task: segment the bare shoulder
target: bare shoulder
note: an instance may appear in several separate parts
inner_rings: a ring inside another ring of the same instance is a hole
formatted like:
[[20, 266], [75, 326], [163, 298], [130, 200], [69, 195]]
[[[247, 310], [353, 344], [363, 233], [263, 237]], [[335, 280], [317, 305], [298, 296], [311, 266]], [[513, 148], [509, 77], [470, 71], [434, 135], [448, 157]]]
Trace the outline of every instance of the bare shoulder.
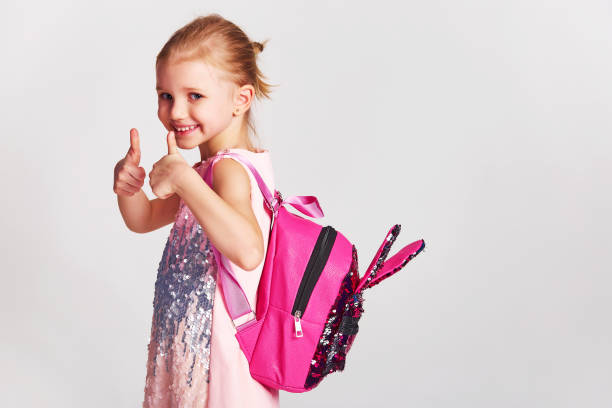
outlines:
[[244, 167], [240, 163], [233, 159], [229, 158], [218, 159], [214, 166], [212, 185], [213, 190], [229, 203], [233, 205], [238, 204], [245, 209], [251, 209], [250, 200], [251, 187], [249, 175]]
[[263, 245], [264, 241], [263, 235], [251, 203], [251, 180], [246, 168], [239, 162], [231, 158], [223, 158], [214, 164], [213, 179], [212, 181], [213, 189], [222, 199], [246, 220], [251, 227], [252, 233], [245, 231], [242, 235], [248, 237], [252, 237], [252, 243], [248, 246], [252, 248], [257, 248], [257, 255], [249, 256], [250, 260], [248, 262], [252, 268], [244, 268], [251, 270], [256, 265], [260, 264], [265, 250]]

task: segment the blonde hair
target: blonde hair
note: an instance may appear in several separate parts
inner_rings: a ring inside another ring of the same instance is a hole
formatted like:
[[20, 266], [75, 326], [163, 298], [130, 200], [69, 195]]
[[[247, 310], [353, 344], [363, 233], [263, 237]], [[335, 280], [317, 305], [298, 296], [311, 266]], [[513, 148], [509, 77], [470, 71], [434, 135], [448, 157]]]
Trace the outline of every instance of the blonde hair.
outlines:
[[[206, 63], [219, 69], [224, 73], [224, 78], [240, 86], [250, 84], [254, 87], [256, 99], [270, 98], [271, 87], [278, 86], [264, 82], [264, 76], [257, 65], [257, 56], [263, 49], [268, 40], [261, 43], [250, 40], [243, 30], [217, 13], [198, 17], [176, 31], [164, 45], [156, 57], [156, 69], [160, 63], [171, 61], [178, 62], [200, 59]], [[251, 117], [251, 108], [245, 114], [248, 127], [258, 138], [256, 130]]]

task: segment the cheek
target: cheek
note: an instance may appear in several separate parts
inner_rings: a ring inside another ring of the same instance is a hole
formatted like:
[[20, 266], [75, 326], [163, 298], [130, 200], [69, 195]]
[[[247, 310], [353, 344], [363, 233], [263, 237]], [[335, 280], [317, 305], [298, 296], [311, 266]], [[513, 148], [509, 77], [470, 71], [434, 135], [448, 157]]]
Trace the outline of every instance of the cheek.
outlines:
[[228, 127], [230, 125], [231, 121], [231, 116], [227, 116], [227, 112], [219, 111], [214, 120], [214, 126], [216, 130], [217, 131], [221, 131]]
[[226, 125], [229, 124], [233, 117], [232, 112], [231, 106], [223, 105], [217, 107], [216, 113], [216, 117], [218, 122]]
[[214, 110], [207, 111], [202, 113], [199, 117], [204, 126], [212, 130], [221, 130], [225, 128], [231, 122], [231, 117], [226, 110], [221, 107], [215, 107]]
[[157, 112], [157, 114], [158, 118], [163, 125], [168, 129], [170, 126], [168, 122], [169, 122], [169, 116], [167, 111], [168, 110], [164, 108], [160, 106], [159, 105]]

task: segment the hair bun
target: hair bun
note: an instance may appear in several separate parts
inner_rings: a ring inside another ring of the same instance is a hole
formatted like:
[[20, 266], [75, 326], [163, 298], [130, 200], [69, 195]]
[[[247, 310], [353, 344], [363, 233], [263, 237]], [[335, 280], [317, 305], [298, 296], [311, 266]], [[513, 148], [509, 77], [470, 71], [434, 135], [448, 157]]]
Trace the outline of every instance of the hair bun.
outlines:
[[264, 47], [264, 46], [262, 43], [254, 41], [252, 41], [251, 44], [256, 55], [263, 51]]

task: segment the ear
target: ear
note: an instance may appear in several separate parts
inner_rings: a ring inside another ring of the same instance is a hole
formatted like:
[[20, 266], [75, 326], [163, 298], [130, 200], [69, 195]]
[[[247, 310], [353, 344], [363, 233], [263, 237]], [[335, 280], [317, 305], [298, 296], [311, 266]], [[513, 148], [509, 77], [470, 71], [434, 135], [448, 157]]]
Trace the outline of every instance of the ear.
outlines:
[[244, 113], [249, 109], [254, 96], [255, 96], [255, 90], [253, 86], [249, 84], [246, 84], [241, 87], [236, 89], [235, 93], [234, 102], [235, 108], [237, 108]]

